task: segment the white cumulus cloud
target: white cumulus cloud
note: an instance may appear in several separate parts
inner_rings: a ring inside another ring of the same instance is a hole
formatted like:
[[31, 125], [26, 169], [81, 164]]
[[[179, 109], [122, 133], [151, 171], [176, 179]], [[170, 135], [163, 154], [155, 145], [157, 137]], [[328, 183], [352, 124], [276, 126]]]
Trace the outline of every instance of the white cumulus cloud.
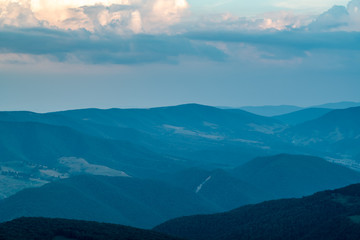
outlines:
[[41, 26], [54, 27], [62, 29], [85, 29], [90, 31], [94, 31], [105, 28], [113, 30], [118, 33], [131, 32], [138, 33], [143, 32], [148, 33], [161, 32], [166, 31], [168, 27], [180, 21], [182, 16], [189, 6], [186, 0], [85, 0], [65, 0], [61, 1], [45, 0], [0, 0], [0, 25], [5, 26], [28, 27]]

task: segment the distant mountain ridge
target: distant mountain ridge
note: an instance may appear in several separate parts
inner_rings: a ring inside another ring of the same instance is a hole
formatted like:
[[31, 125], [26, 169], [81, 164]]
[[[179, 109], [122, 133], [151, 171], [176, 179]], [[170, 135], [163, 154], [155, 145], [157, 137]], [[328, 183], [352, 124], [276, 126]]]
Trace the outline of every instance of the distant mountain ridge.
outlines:
[[246, 106], [235, 108], [227, 107], [223, 107], [221, 108], [228, 109], [241, 109], [258, 115], [270, 117], [287, 114], [293, 112], [311, 108], [317, 108], [338, 109], [343, 109], [352, 107], [356, 107], [360, 106], [360, 102], [342, 101], [344, 102], [330, 103], [329, 103], [317, 105], [305, 107], [301, 107], [292, 105], [275, 105], [253, 106]]
[[254, 157], [254, 152], [268, 152], [267, 143], [278, 144], [272, 133], [282, 130], [285, 126], [278, 120], [255, 115], [244, 111], [238, 111], [234, 113], [212, 107], [195, 104], [188, 104], [179, 106], [148, 109], [110, 109], [106, 110], [92, 109], [75, 110], [43, 114], [39, 114], [28, 112], [0, 112], [0, 121], [23, 122], [36, 122], [59, 126], [66, 126], [74, 129], [84, 134], [107, 139], [126, 141], [136, 145], [140, 145], [155, 152], [163, 153], [181, 158], [202, 161], [206, 158], [207, 164], [211, 161], [218, 165], [220, 162], [215, 155], [231, 155], [221, 161], [222, 164], [231, 164], [240, 159], [240, 156], [250, 159]]
[[[165, 124], [173, 126], [181, 125], [181, 127], [185, 127], [190, 130], [197, 129], [195, 130], [211, 129], [215, 130], [217, 126], [225, 129], [231, 127], [237, 130], [248, 130], [247, 124], [252, 123], [261, 125], [264, 124], [270, 127], [279, 124], [279, 121], [254, 114], [244, 111], [236, 111], [236, 113], [231, 113], [215, 107], [197, 104], [186, 104], [182, 105], [145, 109], [83, 109], [39, 114], [31, 112], [0, 112], [0, 121], [30, 121], [46, 123], [54, 125], [66, 125], [82, 129], [80, 125], [91, 123], [93, 126], [97, 124], [108, 126], [112, 126], [135, 129], [139, 130], [143, 132], [151, 133], [164, 130], [158, 128]], [[238, 125], [233, 125], [236, 119]], [[207, 121], [210, 125], [206, 125]]]
[[342, 109], [354, 107], [358, 107], [360, 106], [360, 102], [344, 101], [340, 102], [330, 103], [327, 103], [319, 105], [311, 106], [314, 108], [321, 108], [338, 109]]
[[293, 112], [291, 112], [286, 114], [273, 116], [273, 118], [277, 119], [281, 121], [290, 125], [296, 125], [312, 120], [316, 119], [322, 116], [331, 111], [333, 111], [333, 109], [323, 108], [308, 108], [300, 110]]
[[247, 111], [258, 115], [270, 117], [277, 115], [285, 114], [288, 113], [300, 110], [302, 109], [302, 107], [290, 105], [283, 105], [275, 106], [267, 105], [269, 106], [264, 105], [266, 106], [248, 106], [240, 107], [239, 109]]

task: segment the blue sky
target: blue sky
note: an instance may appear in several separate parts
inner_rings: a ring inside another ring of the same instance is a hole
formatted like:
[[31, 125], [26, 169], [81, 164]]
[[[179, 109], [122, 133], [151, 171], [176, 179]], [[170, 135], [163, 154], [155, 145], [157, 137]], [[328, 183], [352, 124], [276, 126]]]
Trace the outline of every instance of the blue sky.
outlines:
[[56, 4], [49, 0], [26, 1], [0, 0], [0, 110], [28, 110], [40, 112], [92, 107], [104, 108], [119, 107], [149, 107], [171, 105], [193, 102], [217, 106], [271, 105], [290, 104], [305, 106], [341, 101], [360, 101], [360, 28], [360, 0], [349, 1], [279, 1], [275, 0], [253, 1], [152, 0], [62, 1]]

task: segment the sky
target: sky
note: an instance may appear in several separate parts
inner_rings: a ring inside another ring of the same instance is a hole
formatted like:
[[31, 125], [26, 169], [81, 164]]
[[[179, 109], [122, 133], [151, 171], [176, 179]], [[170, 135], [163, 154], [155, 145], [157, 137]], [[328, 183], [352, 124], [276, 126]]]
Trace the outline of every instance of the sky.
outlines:
[[13, 111], [24, 110], [43, 112], [83, 108], [143, 108], [191, 103], [231, 107], [269, 105], [289, 105], [308, 106], [341, 101], [360, 101], [360, 0], [345, 1], [341, 0], [257, 0], [251, 1], [231, 0], [46, 0], [0, 0], [0, 111]]

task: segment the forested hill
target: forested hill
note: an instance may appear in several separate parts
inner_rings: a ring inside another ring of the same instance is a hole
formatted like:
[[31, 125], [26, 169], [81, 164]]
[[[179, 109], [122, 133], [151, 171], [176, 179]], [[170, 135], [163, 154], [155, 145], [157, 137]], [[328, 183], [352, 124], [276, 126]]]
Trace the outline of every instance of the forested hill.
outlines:
[[0, 224], [0, 240], [17, 240], [21, 239], [32, 240], [72, 240], [76, 239], [83, 240], [131, 240], [175, 240], [180, 238], [171, 237], [167, 235], [151, 231], [134, 228], [121, 225], [74, 220], [42, 218], [20, 218], [12, 221]]
[[360, 236], [360, 183], [343, 188], [331, 191], [326, 191], [317, 193], [311, 196], [298, 199], [289, 199], [269, 201], [254, 205], [249, 205], [224, 213], [209, 215], [200, 215], [180, 218], [168, 221], [154, 228], [154, 230], [192, 240], [203, 240], [264, 239], [291, 240], [320, 239], [334, 240], [337, 239], [358, 240]]

